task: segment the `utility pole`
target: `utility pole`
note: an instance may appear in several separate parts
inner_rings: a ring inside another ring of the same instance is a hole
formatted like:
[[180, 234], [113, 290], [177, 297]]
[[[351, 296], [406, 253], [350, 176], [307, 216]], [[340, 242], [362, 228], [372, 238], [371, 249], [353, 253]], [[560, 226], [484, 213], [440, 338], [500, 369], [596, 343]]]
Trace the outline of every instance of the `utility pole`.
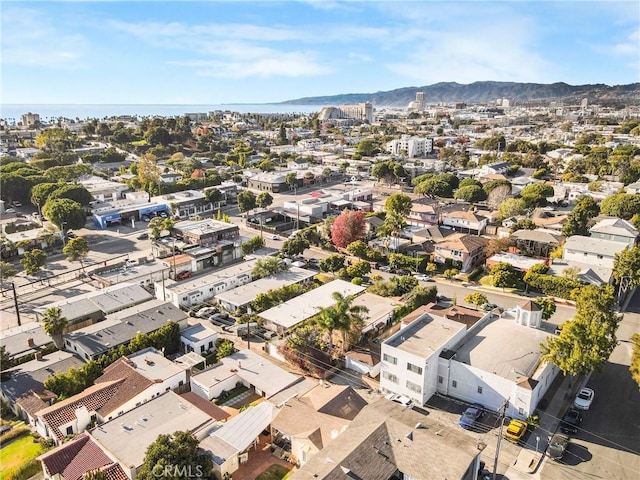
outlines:
[[501, 418], [500, 425], [500, 429], [498, 433], [498, 436], [496, 450], [494, 461], [492, 480], [496, 480], [497, 469], [498, 465], [498, 460], [501, 442], [503, 434], [504, 425], [504, 421], [506, 416], [506, 412], [509, 405], [509, 399], [508, 397], [501, 408], [500, 417]]
[[15, 286], [15, 282], [11, 282], [12, 291], [13, 295], [14, 302], [16, 315], [18, 324], [18, 326], [21, 326], [21, 322], [19, 308]]

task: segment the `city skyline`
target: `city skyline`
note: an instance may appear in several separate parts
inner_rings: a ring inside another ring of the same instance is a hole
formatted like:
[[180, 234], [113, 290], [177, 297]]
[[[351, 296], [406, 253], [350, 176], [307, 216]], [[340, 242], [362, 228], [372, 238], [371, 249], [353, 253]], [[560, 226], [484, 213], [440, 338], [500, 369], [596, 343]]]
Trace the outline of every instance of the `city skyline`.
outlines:
[[5, 1], [2, 5], [2, 103], [109, 104], [203, 104], [280, 102], [297, 98], [383, 91], [448, 81], [466, 84], [483, 80], [545, 83], [564, 82], [571, 84], [626, 84], [640, 81], [640, 5], [636, 2], [485, 2], [481, 1], [449, 2], [309, 1], [109, 2], [51, 2]]

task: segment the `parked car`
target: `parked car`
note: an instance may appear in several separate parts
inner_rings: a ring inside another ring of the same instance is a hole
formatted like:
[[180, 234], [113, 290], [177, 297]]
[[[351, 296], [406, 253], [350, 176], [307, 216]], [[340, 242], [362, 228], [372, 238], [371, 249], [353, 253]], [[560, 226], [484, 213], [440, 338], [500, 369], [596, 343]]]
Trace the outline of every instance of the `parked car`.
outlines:
[[159, 215], [162, 218], [167, 218], [168, 216], [166, 212], [160, 212]]
[[151, 221], [150, 220], [150, 217], [149, 217], [145, 215], [146, 216], [142, 216], [142, 221], [147, 222]]
[[504, 437], [508, 440], [517, 443], [524, 435], [526, 431], [528, 426], [526, 422], [518, 419], [512, 419], [507, 427], [504, 432]]
[[412, 400], [405, 396], [391, 393], [387, 395], [386, 396], [387, 399], [396, 403], [398, 403], [408, 408], [411, 408], [413, 404]]
[[431, 279], [430, 275], [422, 274], [417, 273], [419, 274], [414, 274], [414, 278], [415, 278], [419, 281], [430, 281]]
[[192, 272], [188, 271], [183, 271], [185, 272], [180, 272], [177, 276], [178, 279], [183, 280], [188, 278], [192, 276]]
[[585, 387], [580, 390], [576, 397], [574, 401], [574, 407], [583, 410], [589, 410], [594, 398], [595, 394], [594, 390]]
[[272, 234], [270, 238], [273, 240], [280, 240], [280, 237], [278, 235]]
[[139, 240], [147, 240], [149, 238], [149, 234], [145, 232], [141, 234], [136, 237]]
[[133, 267], [138, 266], [138, 261], [133, 259], [127, 259], [125, 262], [125, 266], [128, 267]]
[[5, 212], [6, 213], [16, 213], [16, 210], [13, 208], [8, 208], [10, 209], [6, 209]]
[[483, 406], [478, 404], [474, 404], [473, 406], [466, 409], [462, 414], [459, 420], [459, 425], [463, 428], [468, 429], [472, 429], [476, 421], [477, 421], [483, 417], [485, 412]]
[[580, 410], [574, 408], [570, 408], [564, 416], [560, 425], [561, 432], [569, 434], [570, 433], [577, 433], [578, 429], [578, 425], [582, 422], [582, 414]]
[[481, 305], [481, 309], [485, 311], [491, 311], [500, 307], [497, 305], [493, 303], [486, 303]]
[[392, 270], [390, 266], [381, 266], [379, 269], [380, 271], [388, 273], [391, 273]]
[[561, 433], [556, 433], [550, 438], [547, 450], [547, 455], [551, 458], [555, 460], [561, 460], [563, 457], [567, 448], [569, 441], [568, 435]]
[[19, 201], [13, 201], [12, 204], [12, 206], [17, 208], [22, 207], [22, 203]]
[[5, 424], [0, 426], [0, 434], [3, 434], [9, 431], [13, 428], [13, 426], [8, 424]]
[[205, 318], [218, 311], [217, 308], [213, 307], [204, 307], [199, 310], [195, 315], [196, 317], [201, 318]]

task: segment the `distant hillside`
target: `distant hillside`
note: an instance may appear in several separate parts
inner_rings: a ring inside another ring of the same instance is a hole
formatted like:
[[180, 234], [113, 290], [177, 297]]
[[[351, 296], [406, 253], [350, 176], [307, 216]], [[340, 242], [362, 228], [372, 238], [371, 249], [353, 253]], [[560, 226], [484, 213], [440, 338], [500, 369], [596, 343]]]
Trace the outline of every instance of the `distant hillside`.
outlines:
[[460, 84], [453, 82], [446, 82], [420, 87], [407, 87], [384, 92], [368, 93], [356, 93], [317, 97], [309, 97], [285, 101], [282, 104], [303, 105], [333, 105], [361, 103], [367, 101], [371, 102], [377, 107], [405, 107], [414, 100], [416, 92], [425, 92], [425, 103], [450, 102], [487, 103], [504, 97], [514, 103], [550, 100], [578, 101], [586, 97], [591, 102], [614, 102], [621, 101], [635, 103], [640, 102], [640, 83], [612, 86], [601, 84], [575, 86], [562, 83], [544, 84], [483, 81], [470, 84]]

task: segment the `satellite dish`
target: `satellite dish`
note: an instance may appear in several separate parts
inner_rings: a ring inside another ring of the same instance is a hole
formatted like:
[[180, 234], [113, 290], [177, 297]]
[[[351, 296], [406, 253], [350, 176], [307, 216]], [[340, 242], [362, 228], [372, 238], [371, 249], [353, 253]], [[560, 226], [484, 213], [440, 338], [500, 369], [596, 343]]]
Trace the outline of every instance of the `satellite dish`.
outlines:
[[356, 177], [354, 176], [352, 176], [351, 179], [352, 182], [355, 182], [356, 181]]

